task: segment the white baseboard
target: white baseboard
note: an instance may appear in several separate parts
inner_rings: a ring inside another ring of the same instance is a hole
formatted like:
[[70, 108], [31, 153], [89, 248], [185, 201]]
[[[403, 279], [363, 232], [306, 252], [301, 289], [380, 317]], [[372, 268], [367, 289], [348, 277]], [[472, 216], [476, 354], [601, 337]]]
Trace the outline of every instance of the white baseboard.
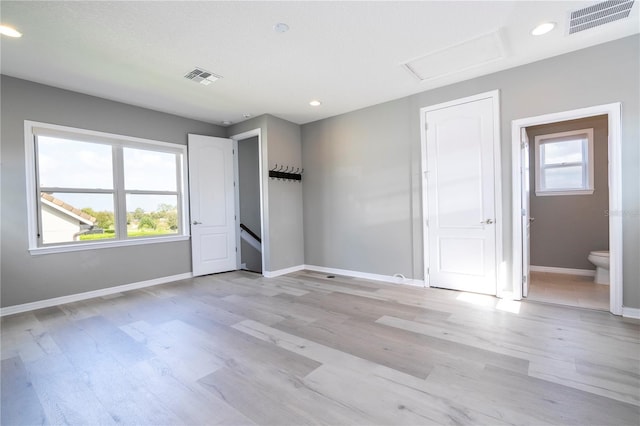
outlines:
[[306, 267], [303, 265], [298, 265], [296, 266], [287, 268], [274, 271], [263, 271], [263, 276], [267, 278], [272, 278], [303, 270]]
[[181, 274], [153, 279], [134, 283], [121, 285], [102, 289], [49, 299], [6, 307], [0, 309], [0, 317], [33, 310], [55, 306], [62, 304], [75, 302], [89, 299], [97, 297], [101, 297], [122, 292], [153, 286], [186, 279], [192, 278], [193, 274], [190, 272]]
[[530, 271], [537, 272], [545, 272], [552, 273], [573, 275], [586, 276], [590, 276], [595, 277], [596, 272], [595, 270], [577, 269], [554, 267], [538, 266], [530, 265]]
[[356, 271], [339, 269], [312, 265], [304, 265], [304, 269], [311, 271], [351, 277], [385, 282], [395, 284], [400, 284], [421, 287], [425, 287], [424, 281], [420, 280], [405, 278], [398, 276], [392, 276], [368, 273]]
[[622, 309], [622, 316], [628, 318], [640, 319], [640, 309], [636, 308], [624, 307]]

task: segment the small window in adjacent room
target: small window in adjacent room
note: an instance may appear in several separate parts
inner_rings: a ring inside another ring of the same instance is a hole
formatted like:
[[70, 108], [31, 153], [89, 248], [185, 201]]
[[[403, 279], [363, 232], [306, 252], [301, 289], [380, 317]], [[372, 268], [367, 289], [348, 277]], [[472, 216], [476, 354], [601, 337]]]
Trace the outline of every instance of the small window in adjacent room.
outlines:
[[593, 129], [584, 129], [580, 130], [535, 136], [536, 196], [556, 195], [569, 195], [592, 194], [594, 190], [593, 165]]
[[25, 122], [25, 134], [27, 161], [29, 230], [29, 248], [32, 253], [44, 253], [157, 242], [188, 238], [187, 213], [185, 194], [186, 147], [180, 145], [34, 122]]

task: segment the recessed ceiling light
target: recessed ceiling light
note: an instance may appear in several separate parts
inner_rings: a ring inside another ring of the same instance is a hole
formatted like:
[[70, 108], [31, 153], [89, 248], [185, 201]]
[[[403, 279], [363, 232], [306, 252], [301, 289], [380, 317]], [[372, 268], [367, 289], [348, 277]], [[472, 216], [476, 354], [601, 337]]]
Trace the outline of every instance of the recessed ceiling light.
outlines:
[[0, 34], [5, 35], [9, 37], [17, 38], [22, 37], [22, 33], [21, 33], [14, 28], [4, 25], [0, 25]]
[[273, 28], [275, 32], [279, 33], [283, 33], [287, 32], [290, 28], [286, 23], [277, 23]]
[[322, 103], [318, 100], [313, 100], [309, 102], [309, 105], [312, 106], [317, 107], [315, 106], [320, 106]]
[[232, 121], [227, 120], [225, 120], [223, 121], [222, 122], [223, 125], [228, 125], [232, 124]]
[[532, 35], [536, 36], [545, 34], [553, 30], [556, 25], [554, 22], [544, 22], [535, 27], [531, 32]]
[[251, 117], [252, 115], [249, 113], [244, 113], [243, 116], [243, 118], [247, 119]]

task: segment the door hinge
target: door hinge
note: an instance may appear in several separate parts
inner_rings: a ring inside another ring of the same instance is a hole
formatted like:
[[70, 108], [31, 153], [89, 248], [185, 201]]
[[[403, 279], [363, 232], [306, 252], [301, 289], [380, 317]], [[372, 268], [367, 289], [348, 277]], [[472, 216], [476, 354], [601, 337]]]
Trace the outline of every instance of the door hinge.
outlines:
[[523, 283], [525, 283], [526, 285], [527, 281], [527, 276], [524, 276], [523, 274]]
[[426, 271], [427, 276], [431, 275], [430, 274], [430, 268], [428, 267], [427, 266]]
[[429, 220], [427, 219], [425, 219], [425, 227], [428, 227], [429, 225]]
[[426, 121], [424, 126], [425, 130], [428, 130], [428, 124]]

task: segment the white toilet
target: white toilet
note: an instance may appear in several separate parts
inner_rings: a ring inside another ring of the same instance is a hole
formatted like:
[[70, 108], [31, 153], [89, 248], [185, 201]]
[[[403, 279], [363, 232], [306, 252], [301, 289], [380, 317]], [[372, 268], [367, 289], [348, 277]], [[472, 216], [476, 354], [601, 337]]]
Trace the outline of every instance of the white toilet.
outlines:
[[610, 284], [609, 275], [609, 251], [591, 251], [588, 257], [589, 261], [596, 266], [596, 273], [594, 281], [599, 284]]

